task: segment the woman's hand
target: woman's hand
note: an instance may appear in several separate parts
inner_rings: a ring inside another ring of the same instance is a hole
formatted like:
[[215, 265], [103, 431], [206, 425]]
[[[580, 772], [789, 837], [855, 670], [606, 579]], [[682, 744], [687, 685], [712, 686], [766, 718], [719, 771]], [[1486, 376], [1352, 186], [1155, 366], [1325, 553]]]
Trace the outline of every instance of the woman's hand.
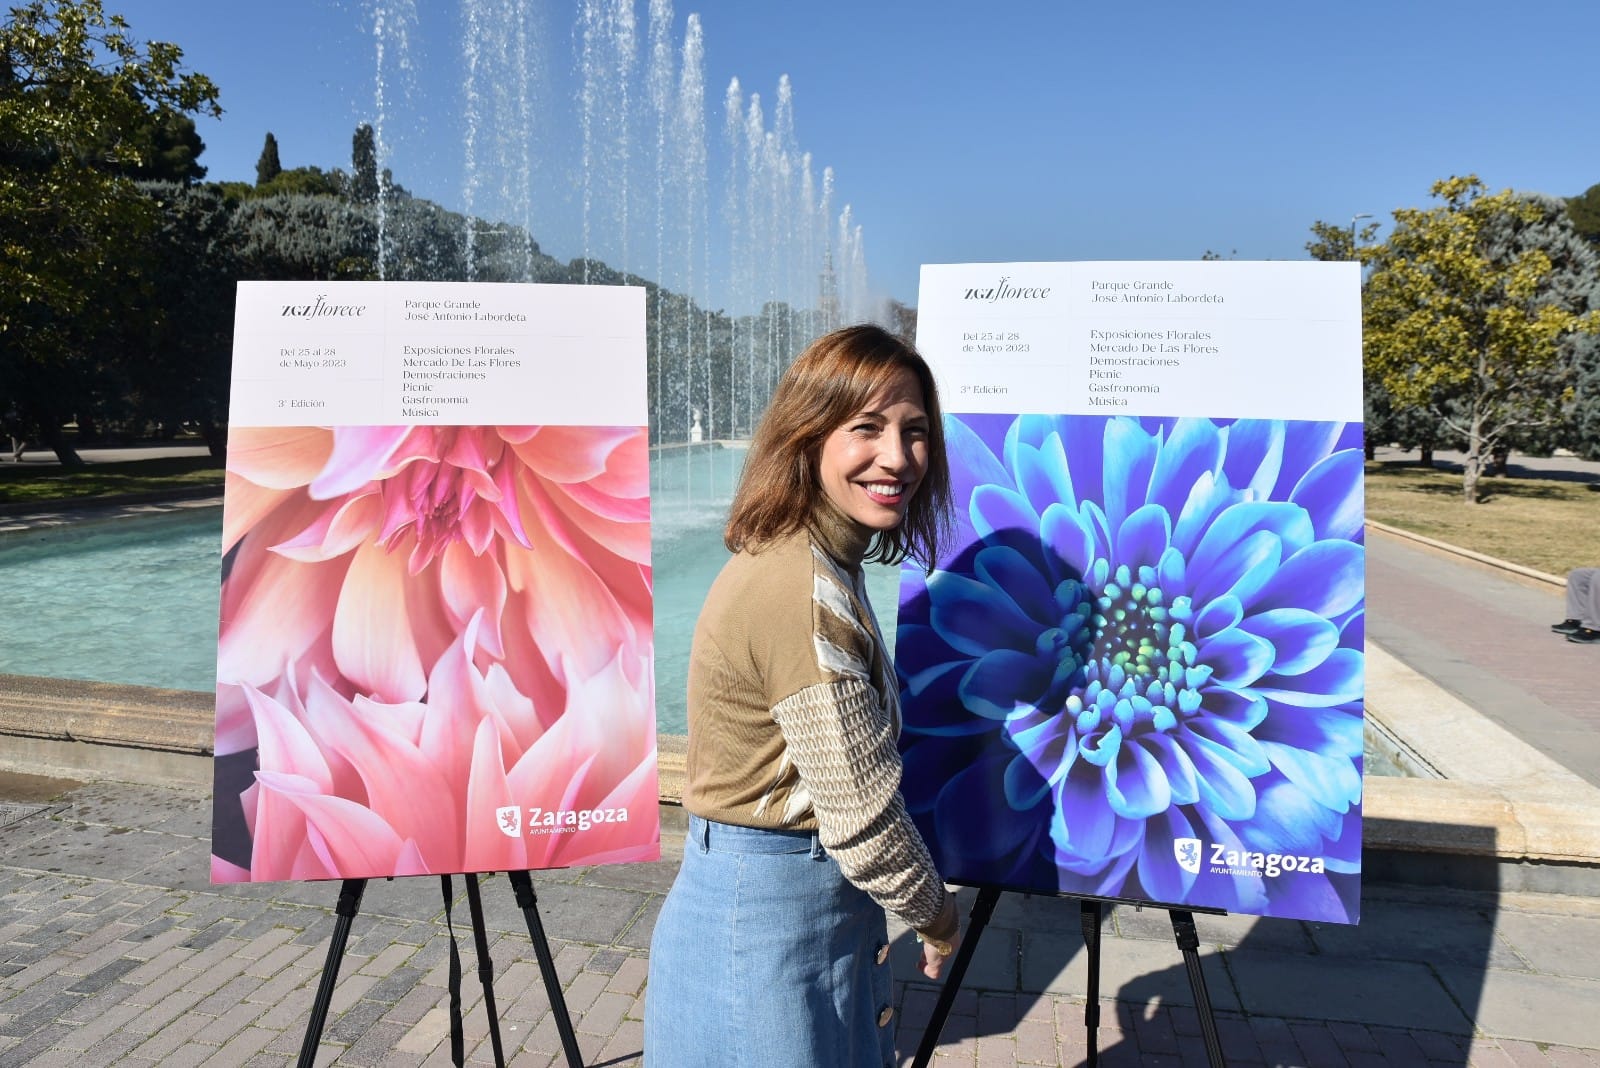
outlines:
[[948, 948], [937, 945], [933, 942], [919, 938], [923, 959], [919, 966], [924, 975], [931, 979], [938, 980], [944, 964], [959, 948], [961, 937], [959, 928], [948, 942]]

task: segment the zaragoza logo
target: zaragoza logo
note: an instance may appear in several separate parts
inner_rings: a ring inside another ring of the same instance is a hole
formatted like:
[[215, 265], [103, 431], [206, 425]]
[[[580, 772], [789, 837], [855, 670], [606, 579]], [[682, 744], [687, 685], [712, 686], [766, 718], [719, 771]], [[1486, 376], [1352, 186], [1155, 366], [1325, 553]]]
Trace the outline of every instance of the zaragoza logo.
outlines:
[[506, 836], [515, 838], [521, 836], [522, 826], [521, 809], [518, 805], [500, 807], [496, 809], [497, 824], [501, 832]]
[[1199, 870], [1201, 861], [1201, 843], [1198, 838], [1176, 838], [1173, 843], [1174, 854], [1178, 864], [1184, 870], [1192, 874], [1197, 874]]

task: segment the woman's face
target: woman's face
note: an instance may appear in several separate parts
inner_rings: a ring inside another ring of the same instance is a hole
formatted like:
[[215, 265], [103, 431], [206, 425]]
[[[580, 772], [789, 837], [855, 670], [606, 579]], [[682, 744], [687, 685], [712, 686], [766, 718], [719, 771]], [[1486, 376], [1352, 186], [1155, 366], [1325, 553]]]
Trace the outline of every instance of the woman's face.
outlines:
[[919, 379], [911, 370], [901, 368], [866, 405], [824, 439], [819, 458], [819, 480], [829, 499], [848, 517], [867, 528], [880, 531], [893, 529], [903, 521], [910, 501], [928, 468], [929, 424]]

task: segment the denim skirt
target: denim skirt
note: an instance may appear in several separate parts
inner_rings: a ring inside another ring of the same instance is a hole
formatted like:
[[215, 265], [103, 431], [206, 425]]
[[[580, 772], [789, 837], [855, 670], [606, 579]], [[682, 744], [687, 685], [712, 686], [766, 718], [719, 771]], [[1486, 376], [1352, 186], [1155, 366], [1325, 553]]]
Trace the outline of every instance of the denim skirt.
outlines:
[[682, 865], [656, 923], [651, 944], [645, 1014], [644, 1058], [647, 1068], [879, 1068], [894, 1065], [892, 986], [885, 913], [863, 892], [848, 882], [811, 832], [772, 831], [717, 823], [691, 815]]

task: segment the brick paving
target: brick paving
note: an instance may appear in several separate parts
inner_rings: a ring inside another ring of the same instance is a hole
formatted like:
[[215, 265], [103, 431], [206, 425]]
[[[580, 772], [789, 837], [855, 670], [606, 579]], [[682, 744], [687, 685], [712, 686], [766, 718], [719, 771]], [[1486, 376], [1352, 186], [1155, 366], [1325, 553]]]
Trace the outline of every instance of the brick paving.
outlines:
[[[77, 786], [0, 827], [0, 1066], [277, 1066], [295, 1064], [333, 929], [333, 883], [211, 887], [196, 879], [208, 856], [208, 798], [194, 790], [102, 783]], [[1600, 1065], [1600, 1027], [1589, 1044], [1551, 1044], [1519, 1033], [1492, 1034], [1473, 1024], [1500, 975], [1543, 980], [1580, 1028], [1600, 996], [1600, 901], [1533, 894], [1484, 895], [1369, 886], [1361, 928], [1198, 916], [1221, 1045], [1229, 1065]], [[372, 882], [353, 925], [317, 1058], [318, 1065], [426, 1066], [451, 1064], [447, 988], [449, 942], [437, 880]], [[1005, 897], [983, 942], [1003, 951], [977, 956], [935, 1052], [935, 1065], [1010, 1066], [1075, 1065], [1086, 1061], [1085, 1002], [1069, 975], [1078, 927], [1075, 902]], [[611, 1066], [640, 1064], [649, 932], [676, 865], [671, 855], [659, 863], [536, 873], [542, 916], [585, 1064]], [[1103, 1065], [1205, 1065], [1199, 1018], [1187, 1000], [1180, 955], [1156, 914], [1117, 907], [1106, 920], [1098, 1049]], [[541, 1066], [566, 1062], [522, 919], [503, 876], [483, 880], [487, 935], [505, 1055], [509, 1064]], [[466, 1064], [495, 1063], [465, 901], [456, 901], [456, 931], [462, 957]], [[934, 1009], [936, 987], [910, 979], [915, 943], [896, 933], [897, 1013], [902, 1063], [909, 1064]], [[1363, 1019], [1362, 1002], [1338, 988], [1347, 962], [1381, 990], [1402, 1019]], [[1452, 994], [1433, 976], [1433, 965], [1461, 967], [1480, 978], [1478, 993]], [[1162, 963], [1160, 969], [1118, 983], [1116, 961]], [[1421, 923], [1431, 930], [1425, 953], [1405, 937]], [[145, 858], [131, 856], [120, 843], [147, 834]], [[1291, 1012], [1272, 1007], [1318, 985]], [[67, 838], [73, 849], [42, 849]]]

